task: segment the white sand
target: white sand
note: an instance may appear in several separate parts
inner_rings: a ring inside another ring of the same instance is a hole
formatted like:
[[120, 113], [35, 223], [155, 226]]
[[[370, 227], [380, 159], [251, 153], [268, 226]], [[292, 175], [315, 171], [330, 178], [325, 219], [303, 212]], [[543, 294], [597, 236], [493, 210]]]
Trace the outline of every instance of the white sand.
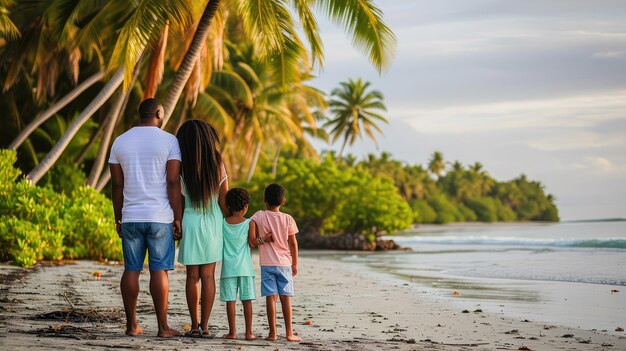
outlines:
[[[419, 286], [404, 284], [374, 273], [360, 271], [357, 266], [339, 262], [312, 258], [308, 252], [301, 260], [300, 274], [296, 278], [296, 295], [294, 299], [294, 329], [305, 341], [300, 344], [289, 343], [282, 337], [276, 344], [260, 340], [249, 342], [243, 340], [201, 339], [180, 337], [167, 340], [156, 338], [156, 323], [148, 290], [148, 274], [143, 274], [139, 306], [139, 319], [147, 334], [137, 337], [125, 337], [123, 323], [66, 323], [87, 330], [74, 334], [77, 338], [37, 336], [31, 332], [50, 326], [66, 325], [62, 322], [31, 320], [34, 315], [65, 309], [69, 305], [62, 296], [67, 295], [76, 308], [122, 309], [118, 282], [124, 267], [83, 261], [56, 267], [38, 267], [26, 274], [20, 274], [21, 269], [6, 265], [0, 266], [0, 350], [47, 350], [51, 349], [86, 350], [103, 350], [118, 348], [158, 350], [183, 349], [276, 349], [321, 350], [333, 349], [356, 350], [401, 349], [472, 350], [518, 349], [526, 347], [532, 350], [626, 350], [626, 338], [615, 333], [604, 333], [558, 326], [545, 329], [543, 324], [504, 317], [497, 311], [486, 310], [482, 313], [461, 313], [460, 307], [439, 299], [433, 299], [422, 293]], [[182, 329], [189, 321], [184, 294], [184, 268], [178, 267], [170, 276], [170, 325]], [[228, 330], [224, 305], [217, 296], [210, 322], [211, 330], [220, 337]], [[259, 337], [267, 335], [264, 298], [254, 302], [254, 332]], [[243, 338], [243, 316], [238, 314], [239, 337]], [[102, 272], [102, 279], [96, 280], [92, 274], [96, 270]], [[478, 307], [468, 304], [467, 309], [472, 311]], [[280, 318], [278, 332], [284, 332]], [[304, 325], [305, 320], [311, 320], [313, 325]], [[574, 334], [569, 338], [563, 338], [564, 334]]]

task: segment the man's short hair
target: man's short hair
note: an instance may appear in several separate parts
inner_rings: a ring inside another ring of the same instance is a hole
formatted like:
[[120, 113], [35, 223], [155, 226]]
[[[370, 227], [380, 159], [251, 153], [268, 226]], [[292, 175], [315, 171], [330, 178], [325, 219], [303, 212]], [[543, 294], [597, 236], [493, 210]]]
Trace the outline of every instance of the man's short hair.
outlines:
[[271, 206], [281, 206], [285, 198], [285, 191], [284, 187], [276, 183], [274, 183], [267, 186], [265, 190], [264, 197], [266, 202]]
[[[145, 119], [156, 118], [157, 116], [157, 112], [162, 106], [158, 100], [154, 98], [149, 98], [142, 101], [138, 109], [141, 120]], [[164, 118], [161, 115], [160, 118]]]

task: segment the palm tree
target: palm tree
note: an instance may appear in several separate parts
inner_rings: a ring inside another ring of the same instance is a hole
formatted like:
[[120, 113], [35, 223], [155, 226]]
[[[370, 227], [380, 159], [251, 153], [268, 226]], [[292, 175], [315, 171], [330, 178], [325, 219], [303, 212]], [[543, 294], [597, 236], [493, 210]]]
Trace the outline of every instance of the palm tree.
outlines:
[[[325, 100], [319, 91], [304, 84], [307, 77], [299, 72], [284, 85], [280, 82], [285, 73], [278, 70], [268, 60], [260, 60], [255, 53], [255, 45], [243, 42], [236, 45], [227, 42], [229, 59], [224, 70], [219, 70], [213, 73], [211, 85], [199, 97], [198, 107], [193, 113], [202, 118], [209, 118], [223, 133], [223, 153], [225, 158], [230, 160], [231, 170], [235, 179], [239, 174], [243, 163], [248, 163], [247, 180], [251, 179], [262, 151], [272, 149], [275, 160], [281, 151], [310, 147], [304, 136], [305, 127], [314, 134], [316, 130], [316, 108], [320, 109], [325, 107]], [[297, 66], [297, 61], [292, 62]]]
[[344, 139], [338, 156], [340, 159], [346, 145], [347, 144], [353, 145], [357, 138], [361, 139], [364, 131], [376, 144], [376, 138], [373, 131], [377, 131], [381, 134], [383, 133], [377, 123], [378, 122], [388, 123], [387, 119], [377, 112], [377, 110], [386, 111], [382, 93], [376, 90], [368, 90], [370, 83], [366, 82], [359, 78], [355, 81], [350, 79], [346, 82], [341, 82], [339, 88], [334, 89], [331, 93], [331, 100], [329, 104], [331, 112], [335, 117], [325, 124], [323, 128], [332, 128], [329, 133], [332, 137], [333, 143], [340, 138]]
[[[316, 19], [311, 8], [316, 5], [325, 12], [330, 19], [342, 26], [352, 37], [353, 44], [365, 51], [373, 65], [380, 71], [388, 66], [394, 53], [396, 40], [394, 34], [382, 20], [382, 13], [371, 0], [365, 0], [356, 2], [335, 0], [293, 0], [293, 9], [300, 21], [300, 25], [309, 42], [312, 61], [321, 63], [323, 56], [323, 48]], [[283, 1], [275, 0], [260, 1], [236, 0], [228, 3], [228, 11], [233, 12], [240, 21], [245, 36], [255, 43], [256, 53], [261, 59], [266, 59], [277, 68], [276, 72], [280, 74], [279, 82], [284, 85], [288, 80], [299, 72], [292, 63], [298, 60], [304, 61], [304, 68], [309, 69], [309, 56], [297, 31], [298, 27], [292, 17], [291, 12]], [[171, 86], [164, 104], [166, 117], [163, 125], [167, 123], [172, 113], [195, 64], [208, 33], [210, 22], [219, 5], [219, 0], [210, 0], [201, 18], [193, 40]]]
[[7, 148], [15, 150], [21, 146], [31, 133], [48, 120], [69, 103], [86, 90], [104, 77], [104, 71], [99, 71], [88, 78], [63, 97], [57, 102], [39, 114], [29, 123], [24, 127]]
[[[85, 122], [104, 104], [123, 81], [129, 86], [132, 79], [132, 73], [145, 48], [159, 38], [165, 27], [168, 23], [172, 23], [181, 28], [187, 26], [187, 19], [191, 14], [191, 9], [188, 1], [162, 0], [158, 1], [143, 0], [137, 3], [131, 2], [108, 2], [92, 17], [90, 23], [81, 29], [82, 34], [87, 29], [95, 29], [90, 27], [106, 26], [105, 22], [110, 21], [111, 15], [120, 11], [119, 7], [127, 8], [131, 7], [132, 11], [122, 22], [113, 45], [108, 67], [109, 72], [116, 72], [105, 85], [98, 95], [89, 104], [74, 121], [65, 134], [39, 164], [25, 176], [31, 184], [37, 183], [54, 164], [59, 158], [71, 140]], [[101, 33], [86, 32], [92, 36], [91, 43], [99, 41]], [[78, 21], [79, 16], [70, 17], [72, 21]], [[93, 11], [93, 9], [86, 9], [82, 6], [82, 11]], [[79, 44], [73, 44], [73, 49], [78, 49]], [[77, 31], [74, 29], [74, 36], [78, 39]], [[75, 7], [74, 11], [78, 11]]]
[[[57, 45], [37, 51], [32, 55], [19, 55], [12, 62], [11, 73], [4, 83], [6, 88], [18, 80], [22, 72], [35, 72], [38, 83], [42, 88], [37, 90], [38, 98], [43, 99], [48, 91], [54, 96], [54, 86], [64, 59], [70, 61], [71, 72], [75, 81], [78, 76], [78, 63], [82, 57], [103, 63], [107, 77], [112, 77], [97, 96], [80, 115], [59, 143], [27, 177], [34, 183], [56, 162], [71, 138], [86, 120], [105, 103], [123, 81], [125, 90], [131, 85], [134, 66], [146, 49], [161, 37], [169, 24], [171, 32], [183, 33], [189, 19], [196, 17], [190, 13], [192, 8], [198, 8], [198, 3], [190, 0], [152, 0], [95, 2], [93, 6], [86, 6], [81, 2], [62, 2], [50, 0], [39, 0], [32, 8], [50, 17], [45, 19], [47, 26], [35, 26], [47, 40], [40, 41]], [[382, 20], [382, 12], [369, 0], [358, 1], [320, 0], [294, 0], [291, 12], [283, 1], [250, 2], [245, 0], [235, 0], [222, 7], [223, 12], [229, 11], [242, 20], [244, 36], [257, 43], [257, 53], [260, 58], [269, 60], [282, 75], [279, 80], [283, 85], [295, 71], [289, 71], [290, 61], [298, 61], [307, 71], [311, 64], [308, 60], [321, 63], [323, 52], [316, 20], [311, 9], [316, 6], [351, 35], [354, 44], [366, 52], [374, 66], [380, 71], [388, 65], [393, 54], [395, 43], [395, 36]], [[170, 117], [206, 44], [207, 30], [220, 4], [219, 0], [209, 0], [195, 30], [193, 38], [178, 69], [165, 100], [166, 120]], [[297, 27], [301, 27], [310, 45], [310, 56], [298, 34]], [[25, 15], [25, 11], [11, 11], [20, 14], [21, 18], [43, 18], [34, 14]], [[292, 19], [292, 13], [297, 14], [300, 26]], [[18, 29], [29, 28], [28, 23], [22, 27], [16, 20]], [[39, 48], [39, 45], [23, 45], [30, 48]], [[29, 64], [38, 68], [31, 70]], [[6, 0], [2, 5], [12, 3]], [[34, 56], [34, 62], [27, 61]], [[158, 50], [153, 50], [155, 58]]]
[[445, 165], [442, 153], [438, 151], [435, 151], [431, 157], [431, 158], [428, 165], [428, 169], [432, 174], [437, 176], [437, 178], [441, 176], [445, 169]]

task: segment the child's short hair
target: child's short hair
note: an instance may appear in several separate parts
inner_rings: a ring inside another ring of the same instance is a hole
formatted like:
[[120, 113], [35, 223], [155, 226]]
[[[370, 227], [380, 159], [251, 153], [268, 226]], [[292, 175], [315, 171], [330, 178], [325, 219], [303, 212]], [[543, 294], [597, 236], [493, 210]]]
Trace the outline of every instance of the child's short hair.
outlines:
[[244, 207], [250, 203], [250, 194], [246, 189], [242, 188], [232, 188], [227, 192], [226, 197], [226, 204], [228, 208], [232, 211], [240, 211], [244, 209]]
[[267, 186], [265, 190], [264, 197], [265, 195], [265, 201], [271, 206], [281, 206], [285, 198], [285, 191], [284, 187], [276, 183], [274, 183]]

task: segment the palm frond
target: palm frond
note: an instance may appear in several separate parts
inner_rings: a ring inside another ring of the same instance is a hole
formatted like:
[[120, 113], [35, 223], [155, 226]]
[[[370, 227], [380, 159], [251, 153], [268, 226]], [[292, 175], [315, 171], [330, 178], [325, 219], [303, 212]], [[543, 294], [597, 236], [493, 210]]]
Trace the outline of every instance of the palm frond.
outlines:
[[246, 82], [238, 75], [235, 72], [224, 70], [213, 72], [211, 80], [212, 84], [216, 85], [225, 90], [243, 102], [246, 107], [251, 108], [253, 105], [253, 94]]
[[376, 68], [380, 72], [388, 67], [395, 52], [396, 38], [390, 28], [384, 23], [382, 11], [374, 4], [373, 0], [318, 0], [317, 3], [321, 10], [325, 12], [332, 21], [341, 26], [347, 31], [352, 38], [353, 45], [362, 50], [368, 57], [370, 61]]
[[311, 59], [312, 67], [316, 62], [322, 67], [324, 55], [323, 52], [323, 44], [319, 32], [319, 27], [316, 19], [311, 9], [312, 5], [314, 5], [314, 0], [293, 0], [294, 6], [299, 18], [299, 21], [310, 45]]
[[110, 59], [108, 71], [112, 72], [121, 67], [124, 67], [124, 89], [127, 89], [132, 80], [133, 69], [147, 46], [153, 43], [163, 31], [168, 20], [171, 25], [183, 27], [187, 26], [192, 13], [191, 5], [187, 1], [165, 0], [141, 0], [133, 13], [120, 30], [118, 39]]
[[14, 4], [14, 0], [0, 0], [0, 38], [12, 40], [18, 39], [21, 35], [20, 31], [10, 17], [10, 12], [9, 8]]

